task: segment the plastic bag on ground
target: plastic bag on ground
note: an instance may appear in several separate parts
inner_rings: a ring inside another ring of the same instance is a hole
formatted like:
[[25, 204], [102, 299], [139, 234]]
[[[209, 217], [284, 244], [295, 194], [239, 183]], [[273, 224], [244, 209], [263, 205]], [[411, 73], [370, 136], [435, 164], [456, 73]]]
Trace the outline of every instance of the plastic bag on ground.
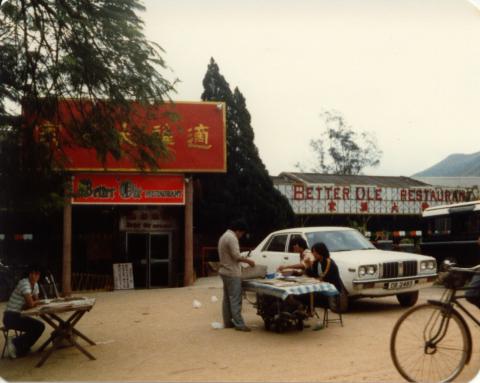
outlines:
[[212, 328], [215, 329], [223, 329], [224, 327], [224, 325], [222, 323], [218, 322], [212, 322], [211, 325]]

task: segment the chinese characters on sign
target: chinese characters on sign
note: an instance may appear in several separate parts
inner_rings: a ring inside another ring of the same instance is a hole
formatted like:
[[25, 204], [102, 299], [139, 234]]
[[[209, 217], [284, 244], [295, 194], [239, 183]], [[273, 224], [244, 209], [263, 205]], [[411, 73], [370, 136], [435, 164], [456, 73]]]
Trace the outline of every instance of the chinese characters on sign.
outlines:
[[188, 147], [193, 148], [205, 149], [209, 149], [213, 146], [209, 142], [209, 127], [208, 127], [201, 124], [193, 128], [188, 129]]
[[[159, 135], [168, 152], [167, 156], [157, 159], [158, 165], [158, 172], [226, 172], [226, 124], [225, 107], [224, 103], [214, 102], [184, 103], [177, 102], [167, 103], [152, 107], [148, 110], [139, 104], [132, 103], [132, 111], [129, 122], [123, 121], [118, 121], [117, 126], [121, 145], [125, 152], [132, 153], [139, 149], [133, 137], [133, 126], [142, 126], [146, 132]], [[76, 111], [79, 101], [73, 100], [62, 100], [59, 104], [58, 113], [54, 116], [36, 116], [34, 111], [24, 111], [26, 117], [40, 121], [36, 123], [35, 132], [36, 139], [53, 149], [59, 159], [66, 159], [65, 168], [72, 171], [97, 171], [101, 172], [114, 171], [138, 171], [137, 165], [128, 155], [116, 160], [109, 154], [104, 165], [98, 160], [94, 149], [77, 146], [71, 142], [71, 136], [65, 127], [72, 123], [74, 115], [76, 119], [84, 118]]]
[[359, 185], [340, 186], [328, 184], [280, 184], [275, 187], [287, 198], [296, 214], [403, 214], [414, 215], [419, 214], [430, 206], [440, 205], [465, 201], [480, 197], [473, 195], [476, 191], [464, 188], [428, 187], [420, 187], [400, 188]]
[[172, 131], [168, 123], [163, 124], [162, 126], [158, 125], [154, 126], [153, 127], [152, 131], [160, 136], [164, 145], [169, 149], [173, 148], [175, 144], [175, 141], [173, 136]]
[[52, 151], [58, 148], [59, 132], [61, 126], [56, 125], [46, 121], [41, 127], [38, 133], [38, 139], [39, 143], [49, 146]]
[[153, 231], [169, 229], [170, 230], [175, 229], [177, 224], [175, 219], [168, 212], [159, 207], [157, 208], [141, 209], [130, 211], [127, 215], [123, 215], [120, 219], [120, 231], [142, 231], [146, 230]]

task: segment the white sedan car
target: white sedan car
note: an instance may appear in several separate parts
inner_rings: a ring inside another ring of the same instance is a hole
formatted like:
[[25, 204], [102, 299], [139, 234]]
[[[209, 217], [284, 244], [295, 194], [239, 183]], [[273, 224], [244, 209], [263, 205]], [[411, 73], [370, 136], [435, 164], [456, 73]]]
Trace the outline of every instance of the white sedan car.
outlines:
[[432, 285], [437, 276], [436, 271], [437, 265], [433, 257], [410, 253], [380, 250], [374, 247], [361, 233], [354, 229], [346, 227], [301, 227], [281, 230], [271, 233], [254, 249], [247, 253], [242, 254], [251, 257], [258, 265], [267, 265], [267, 273], [275, 273], [280, 265], [286, 265], [299, 263], [299, 254], [294, 252], [290, 244], [292, 239], [296, 237], [301, 237], [305, 239], [310, 247], [318, 242], [323, 242], [329, 250], [331, 257], [338, 265], [340, 276], [346, 290], [341, 296], [339, 310], [346, 311], [349, 299], [364, 297], [379, 297], [396, 295], [400, 305], [407, 307], [415, 304], [418, 298], [418, 292], [420, 288]]

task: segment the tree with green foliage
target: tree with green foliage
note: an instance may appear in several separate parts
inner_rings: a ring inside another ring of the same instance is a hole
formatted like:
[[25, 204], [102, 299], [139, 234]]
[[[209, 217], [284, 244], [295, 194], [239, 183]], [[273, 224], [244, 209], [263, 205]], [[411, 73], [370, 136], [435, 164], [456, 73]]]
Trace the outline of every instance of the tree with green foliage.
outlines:
[[[377, 146], [375, 138], [372, 134], [365, 132], [356, 133], [347, 123], [343, 115], [335, 111], [327, 111], [321, 114], [323, 122], [324, 128], [321, 134], [322, 138], [318, 139], [311, 139], [310, 145], [317, 159], [317, 164], [310, 169], [314, 172], [343, 175], [356, 175], [361, 174], [362, 170], [367, 167], [374, 167], [379, 165], [382, 152]], [[305, 167], [300, 164], [296, 164], [297, 169], [304, 171]]]
[[[0, 181], [3, 186], [0, 198], [0, 205], [5, 206], [29, 202], [30, 206], [46, 208], [54, 202], [63, 185], [62, 163], [52, 150], [61, 151], [57, 141], [40, 143], [33, 139], [35, 120], [25, 120], [20, 112], [22, 107], [37, 114], [56, 115], [60, 99], [82, 99], [88, 107], [80, 109], [81, 116], [61, 123], [69, 138], [63, 144], [95, 149], [99, 160], [104, 161], [110, 154], [116, 159], [130, 155], [139, 167], [156, 167], [158, 159], [168, 154], [158, 134], [147, 133], [142, 122], [130, 125], [136, 150], [126, 150], [120, 145], [121, 137], [116, 127], [117, 121], [130, 121], [132, 100], [148, 106], [163, 102], [174, 85], [159, 73], [167, 67], [161, 56], [162, 48], [144, 38], [142, 21], [136, 13], [145, 9], [139, 0], [36, 0], [0, 0], [0, 137], [1, 142], [0, 161]], [[26, 198], [25, 191], [33, 191], [41, 200]]]
[[232, 219], [242, 217], [247, 221], [252, 229], [251, 241], [254, 243], [272, 230], [292, 225], [294, 221], [294, 213], [287, 199], [275, 188], [266, 168], [259, 155], [258, 150], [254, 142], [254, 133], [251, 123], [251, 116], [246, 105], [246, 100], [238, 88], [232, 92], [228, 83], [220, 72], [218, 65], [212, 57], [203, 81], [204, 91], [201, 97], [203, 101], [222, 101], [226, 103], [227, 131], [227, 174], [206, 174], [198, 176], [199, 194], [198, 225], [202, 231], [218, 233], [224, 230]]

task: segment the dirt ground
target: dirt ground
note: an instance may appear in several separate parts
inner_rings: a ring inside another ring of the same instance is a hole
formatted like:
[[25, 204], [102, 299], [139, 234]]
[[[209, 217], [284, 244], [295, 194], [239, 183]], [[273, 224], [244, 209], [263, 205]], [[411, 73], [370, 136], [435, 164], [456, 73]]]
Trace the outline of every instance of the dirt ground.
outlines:
[[[165, 289], [106, 292], [83, 295], [96, 297], [96, 306], [79, 321], [78, 328], [98, 344], [86, 347], [98, 359], [92, 362], [74, 348], [65, 348], [53, 353], [42, 368], [34, 368], [40, 356], [35, 352], [24, 358], [14, 360], [0, 359], [0, 376], [9, 381], [155, 381], [182, 382], [397, 382], [402, 380], [391, 362], [389, 351], [389, 338], [393, 325], [404, 310], [393, 297], [378, 299], [365, 299], [354, 302], [349, 312], [343, 316], [344, 328], [335, 323], [320, 331], [312, 331], [309, 327], [301, 332], [294, 330], [279, 334], [264, 330], [262, 321], [251, 304], [244, 301], [243, 311], [245, 320], [254, 330], [248, 334], [230, 329], [214, 329], [211, 322], [221, 322], [221, 280], [217, 277], [201, 278], [192, 287]], [[480, 368], [480, 329], [471, 324], [474, 341], [474, 358], [457, 381], [471, 381]], [[431, 288], [422, 291], [420, 301], [438, 295], [438, 289]], [[193, 300], [201, 301], [201, 307], [193, 308]], [[40, 340], [47, 339], [47, 330]], [[314, 324], [316, 320], [312, 319], [306, 323]], [[4, 304], [0, 304], [0, 309], [3, 313]]]

